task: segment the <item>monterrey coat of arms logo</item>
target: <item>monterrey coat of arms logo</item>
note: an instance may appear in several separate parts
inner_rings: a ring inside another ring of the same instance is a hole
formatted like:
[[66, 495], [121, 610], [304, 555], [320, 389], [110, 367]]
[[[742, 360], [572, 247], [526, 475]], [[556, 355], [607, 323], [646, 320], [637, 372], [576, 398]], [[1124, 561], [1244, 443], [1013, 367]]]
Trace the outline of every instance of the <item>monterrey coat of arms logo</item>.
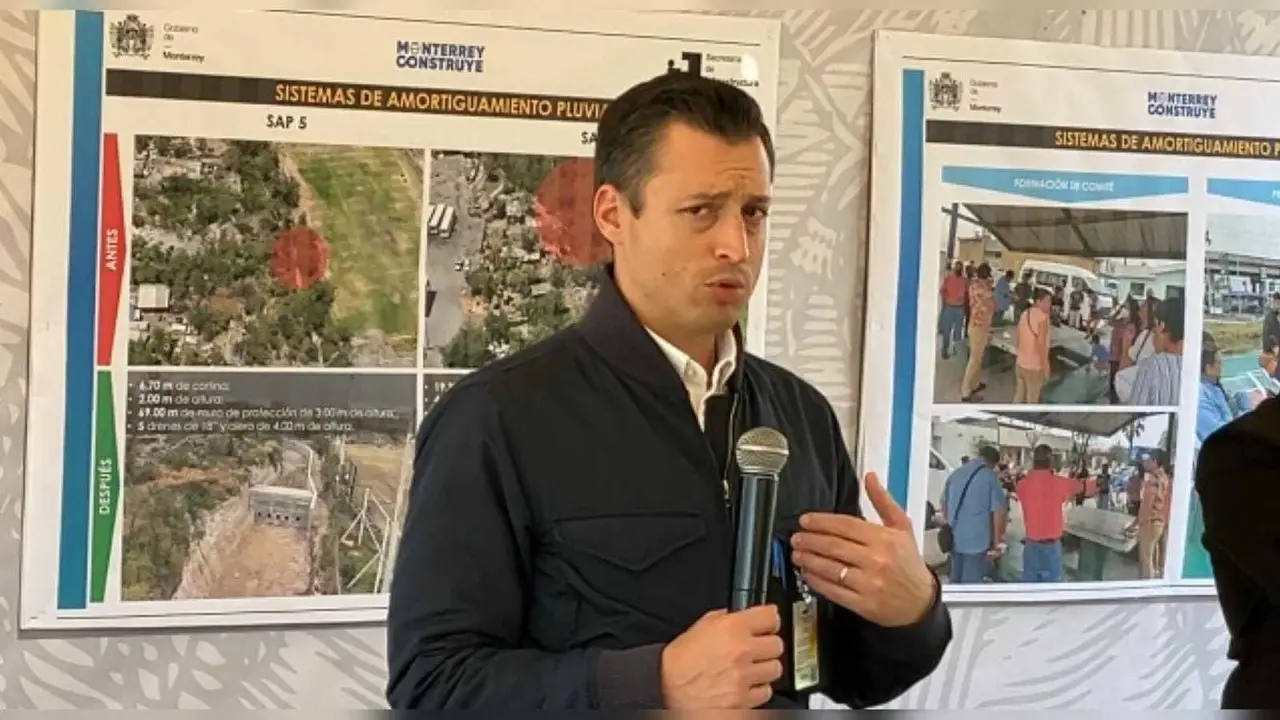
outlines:
[[154, 28], [149, 24], [143, 23], [137, 14], [128, 14], [122, 21], [110, 23], [109, 40], [111, 48], [115, 57], [138, 57], [144, 59], [149, 57], [153, 45], [154, 35]]
[[954, 79], [949, 72], [943, 72], [930, 82], [930, 102], [933, 109], [943, 109], [960, 110], [963, 87], [961, 81]]

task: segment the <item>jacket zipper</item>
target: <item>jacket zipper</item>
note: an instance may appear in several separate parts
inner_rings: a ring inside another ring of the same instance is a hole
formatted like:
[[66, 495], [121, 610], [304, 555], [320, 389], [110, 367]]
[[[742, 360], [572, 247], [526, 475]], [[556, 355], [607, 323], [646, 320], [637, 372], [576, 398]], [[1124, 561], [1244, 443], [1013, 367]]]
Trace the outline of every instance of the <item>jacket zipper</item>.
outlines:
[[726, 455], [722, 480], [722, 487], [726, 516], [730, 523], [731, 527], [734, 520], [733, 509], [732, 488], [729, 480], [734, 450], [734, 434], [736, 409], [738, 404], [739, 392], [734, 392], [732, 397], [728, 421], [728, 441], [726, 445]]

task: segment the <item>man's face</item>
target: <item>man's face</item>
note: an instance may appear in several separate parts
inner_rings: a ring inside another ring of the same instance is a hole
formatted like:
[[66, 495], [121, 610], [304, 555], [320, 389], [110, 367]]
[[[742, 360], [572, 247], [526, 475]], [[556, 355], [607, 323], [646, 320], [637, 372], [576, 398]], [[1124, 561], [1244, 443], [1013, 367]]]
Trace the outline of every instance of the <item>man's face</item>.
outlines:
[[1222, 366], [1222, 354], [1220, 353], [1215, 353], [1212, 361], [1205, 369], [1205, 375], [1213, 379], [1220, 378]]
[[733, 326], [743, 314], [758, 277], [763, 259], [766, 218], [770, 201], [770, 169], [764, 145], [758, 138], [734, 144], [677, 122], [667, 128], [655, 154], [651, 175], [641, 190], [642, 210], [637, 214], [616, 187], [604, 186], [596, 193], [595, 206], [597, 226], [614, 247], [615, 271], [642, 321], [668, 331], [689, 335], [718, 334]]

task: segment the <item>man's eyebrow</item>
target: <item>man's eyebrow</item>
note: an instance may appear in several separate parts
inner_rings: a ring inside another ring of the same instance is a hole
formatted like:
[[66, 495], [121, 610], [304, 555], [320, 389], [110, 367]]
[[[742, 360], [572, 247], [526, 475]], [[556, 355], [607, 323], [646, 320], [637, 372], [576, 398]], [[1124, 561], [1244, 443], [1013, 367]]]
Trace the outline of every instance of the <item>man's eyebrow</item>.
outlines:
[[[719, 192], [700, 192], [689, 195], [685, 200], [688, 201], [722, 203], [734, 195], [732, 191], [721, 191]], [[752, 205], [767, 205], [771, 203], [771, 197], [763, 194], [752, 194], [747, 196], [745, 204]]]
[[717, 203], [726, 201], [732, 194], [730, 191], [720, 191], [718, 192], [698, 192], [690, 194], [686, 199], [687, 201], [706, 202], [713, 202]]

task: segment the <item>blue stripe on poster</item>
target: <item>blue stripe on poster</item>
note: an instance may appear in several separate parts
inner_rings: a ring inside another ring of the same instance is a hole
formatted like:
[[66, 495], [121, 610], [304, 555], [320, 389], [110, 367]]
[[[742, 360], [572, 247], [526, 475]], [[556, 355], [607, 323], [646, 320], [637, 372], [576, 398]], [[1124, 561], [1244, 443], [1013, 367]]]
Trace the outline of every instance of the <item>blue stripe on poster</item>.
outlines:
[[69, 261], [67, 301], [66, 365], [63, 474], [57, 600], [59, 609], [84, 609], [87, 604], [90, 505], [92, 485], [91, 453], [94, 376], [95, 305], [98, 237], [103, 76], [104, 22], [101, 12], [76, 12], [75, 33], [71, 154]]
[[941, 174], [944, 183], [1000, 193], [1062, 203], [1080, 203], [1187, 194], [1189, 190], [1189, 179], [1179, 176], [1141, 175], [982, 167], [944, 167]]
[[891, 495], [900, 506], [906, 507], [911, 467], [912, 437], [917, 356], [917, 337], [920, 275], [921, 267], [925, 73], [919, 70], [904, 70], [902, 82], [902, 106], [900, 204], [898, 268], [898, 301], [895, 318], [893, 388], [889, 461], [887, 485]]
[[1275, 206], [1280, 204], [1280, 182], [1244, 179], [1211, 178], [1207, 180], [1206, 190], [1209, 195], [1241, 200], [1255, 203]]

